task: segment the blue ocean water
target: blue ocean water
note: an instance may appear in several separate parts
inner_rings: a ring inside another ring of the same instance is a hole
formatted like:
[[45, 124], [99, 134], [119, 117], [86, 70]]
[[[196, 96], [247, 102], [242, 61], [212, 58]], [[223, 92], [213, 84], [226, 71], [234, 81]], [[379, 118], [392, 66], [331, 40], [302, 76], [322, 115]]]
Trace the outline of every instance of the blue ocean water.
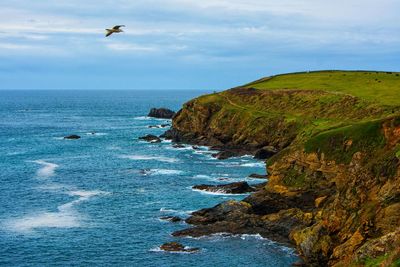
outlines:
[[[223, 183], [242, 180], [251, 173], [264, 171], [263, 164], [248, 157], [237, 158], [221, 161], [213, 159], [206, 148], [196, 151], [189, 146], [183, 149], [172, 148], [171, 143], [150, 144], [136, 139], [145, 134], [161, 134], [166, 129], [149, 129], [148, 125], [157, 125], [170, 122], [163, 120], [147, 118], [146, 115], [151, 107], [165, 107], [178, 110], [184, 102], [203, 93], [192, 91], [0, 91], [0, 265], [11, 266], [52, 266], [56, 265], [83, 266], [288, 266], [298, 259], [293, 250], [256, 236], [215, 236], [196, 239], [190, 238], [175, 238], [170, 235], [173, 231], [188, 227], [183, 223], [175, 224], [159, 220], [160, 216], [173, 215], [187, 217], [190, 211], [212, 206], [228, 199], [241, 199], [246, 196], [211, 195], [193, 191], [190, 186], [203, 183]], [[157, 247], [168, 241], [178, 241], [188, 246], [201, 248], [201, 253], [185, 254], [160, 252]], [[64, 140], [63, 136], [77, 134], [83, 137], [78, 140]], [[250, 184], [262, 181], [249, 180]], [[219, 178], [227, 178], [222, 182]]]

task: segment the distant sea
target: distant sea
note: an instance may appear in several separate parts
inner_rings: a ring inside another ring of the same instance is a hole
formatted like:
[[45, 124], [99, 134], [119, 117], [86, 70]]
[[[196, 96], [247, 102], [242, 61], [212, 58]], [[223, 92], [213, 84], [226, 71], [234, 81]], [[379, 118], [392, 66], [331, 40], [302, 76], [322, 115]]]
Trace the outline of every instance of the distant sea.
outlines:
[[[159, 217], [171, 215], [186, 218], [191, 211], [211, 206], [230, 199], [243, 199], [245, 195], [234, 196], [203, 193], [191, 190], [191, 186], [205, 183], [214, 184], [245, 180], [250, 173], [264, 173], [264, 164], [249, 157], [243, 157], [220, 161], [211, 157], [211, 151], [204, 147], [196, 151], [190, 147], [175, 149], [168, 140], [155, 145], [137, 139], [144, 134], [162, 134], [166, 129], [148, 128], [148, 126], [170, 123], [170, 121], [145, 117], [151, 107], [165, 107], [177, 110], [187, 101], [203, 93], [198, 91], [55, 91], [0, 91], [0, 265], [5, 266], [203, 266], [289, 266], [298, 259], [293, 250], [255, 235], [227, 236], [221, 235], [199, 238], [175, 238], [170, 235], [173, 231], [186, 228], [186, 224], [161, 221]], [[178, 241], [188, 246], [201, 248], [201, 252], [192, 254], [159, 252], [158, 246], [168, 241]], [[64, 140], [63, 136], [75, 134], [82, 136], [80, 140]], [[258, 183], [263, 181], [247, 179], [249, 183]], [[218, 179], [227, 177], [227, 182]]]

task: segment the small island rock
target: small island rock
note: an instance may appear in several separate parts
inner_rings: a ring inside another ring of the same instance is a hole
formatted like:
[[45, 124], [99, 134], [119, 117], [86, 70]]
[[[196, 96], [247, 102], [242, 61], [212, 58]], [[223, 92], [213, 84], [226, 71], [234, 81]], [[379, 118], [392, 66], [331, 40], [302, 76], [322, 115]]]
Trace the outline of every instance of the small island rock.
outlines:
[[167, 119], [171, 119], [175, 114], [175, 112], [169, 109], [165, 108], [152, 108], [149, 113], [148, 116], [149, 117], [160, 118]]
[[70, 136], [65, 136], [64, 139], [74, 140], [82, 138], [80, 136], [76, 135], [68, 135]]
[[161, 142], [161, 139], [158, 137], [154, 135], [149, 134], [141, 137], [138, 138], [141, 140], [142, 140], [153, 143], [157, 143]]
[[241, 194], [255, 191], [256, 190], [252, 187], [246, 182], [233, 182], [235, 183], [231, 183], [222, 185], [205, 185], [207, 184], [197, 185], [193, 186], [193, 190], [194, 189], [205, 191], [218, 193], [233, 194]]
[[160, 247], [161, 250], [169, 252], [186, 252], [191, 253], [199, 251], [199, 249], [197, 248], [186, 248], [181, 244], [177, 242], [168, 242], [170, 243], [166, 243], [161, 246]]

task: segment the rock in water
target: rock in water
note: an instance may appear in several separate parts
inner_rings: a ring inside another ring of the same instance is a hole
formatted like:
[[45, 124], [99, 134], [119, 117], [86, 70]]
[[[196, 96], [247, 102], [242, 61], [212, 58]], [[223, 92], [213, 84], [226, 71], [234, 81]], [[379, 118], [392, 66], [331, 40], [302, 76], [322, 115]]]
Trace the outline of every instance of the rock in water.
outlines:
[[229, 194], [241, 194], [255, 191], [254, 188], [250, 187], [247, 182], [234, 182], [236, 183], [231, 183], [223, 185], [205, 185], [205, 184], [193, 186], [193, 190], [194, 189], [211, 192]]
[[223, 151], [213, 154], [212, 155], [213, 157], [218, 159], [221, 160], [227, 159], [233, 157], [237, 155], [237, 154], [231, 151]]
[[185, 145], [179, 144], [175, 144], [174, 143], [173, 148], [185, 148]]
[[77, 135], [68, 135], [70, 136], [65, 136], [64, 139], [68, 139], [73, 140], [80, 139], [81, 137]]
[[159, 218], [162, 220], [173, 222], [179, 222], [183, 220], [179, 217], [175, 216], [164, 216]]
[[152, 108], [149, 113], [148, 116], [149, 117], [162, 118], [167, 119], [171, 119], [175, 114], [175, 112], [169, 109], [163, 108]]
[[168, 242], [170, 243], [166, 243], [161, 246], [160, 247], [161, 250], [169, 252], [187, 252], [191, 253], [199, 251], [199, 249], [197, 248], [186, 248], [181, 244], [177, 242]]
[[158, 137], [154, 135], [149, 134], [141, 137], [139, 137], [140, 140], [144, 140], [148, 142], [154, 143], [158, 143], [161, 142], [161, 139]]

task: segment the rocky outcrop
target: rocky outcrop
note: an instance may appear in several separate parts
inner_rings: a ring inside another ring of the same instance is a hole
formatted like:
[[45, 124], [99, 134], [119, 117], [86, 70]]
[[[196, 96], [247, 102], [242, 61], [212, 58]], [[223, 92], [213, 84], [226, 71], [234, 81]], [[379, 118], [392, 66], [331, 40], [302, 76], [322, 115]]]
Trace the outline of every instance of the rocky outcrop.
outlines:
[[348, 95], [314, 90], [259, 90], [252, 88], [236, 88], [221, 93], [201, 97], [188, 102], [174, 117], [172, 128], [163, 135], [175, 141], [201, 145], [207, 145], [226, 151], [243, 151], [267, 159], [268, 183], [242, 201], [231, 201], [195, 212], [185, 221], [194, 227], [174, 232], [173, 236], [200, 236], [223, 232], [235, 234], [256, 233], [276, 241], [294, 245], [308, 266], [362, 266], [376, 261], [386, 266], [397, 261], [400, 253], [397, 247], [400, 215], [400, 115], [394, 115], [386, 107]]
[[183, 220], [179, 217], [175, 216], [164, 216], [159, 218], [161, 219], [159, 220], [162, 220], [177, 223], [175, 222], [180, 222]]
[[152, 108], [149, 113], [148, 116], [149, 117], [159, 118], [168, 119], [172, 119], [175, 114], [175, 112], [169, 109], [165, 108]]
[[139, 140], [143, 140], [151, 143], [160, 143], [161, 141], [162, 140], [158, 137], [154, 135], [149, 134], [138, 138]]
[[170, 243], [166, 243], [161, 246], [160, 245], [160, 249], [163, 251], [170, 252], [179, 252], [192, 253], [197, 252], [200, 250], [197, 248], [188, 248], [177, 242], [168, 242]]
[[240, 194], [247, 193], [255, 191], [254, 187], [249, 186], [247, 182], [236, 182], [234, 183], [227, 184], [221, 185], [205, 185], [205, 184], [193, 186], [193, 189], [210, 192], [228, 194]]
[[64, 139], [75, 140], [82, 138], [78, 135], [67, 135], [69, 136], [65, 136]]

